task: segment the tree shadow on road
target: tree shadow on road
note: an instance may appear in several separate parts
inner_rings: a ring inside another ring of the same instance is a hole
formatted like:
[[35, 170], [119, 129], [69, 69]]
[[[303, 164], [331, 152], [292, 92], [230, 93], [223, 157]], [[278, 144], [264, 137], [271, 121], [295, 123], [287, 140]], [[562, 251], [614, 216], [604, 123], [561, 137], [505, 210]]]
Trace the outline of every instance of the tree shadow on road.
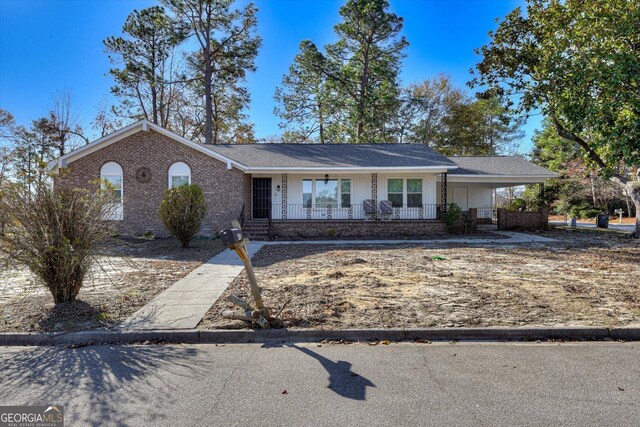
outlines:
[[[65, 406], [65, 417], [70, 425], [112, 425], [119, 426], [130, 425], [134, 419], [145, 424], [161, 424], [166, 410], [163, 404], [171, 402], [175, 388], [170, 378], [177, 376], [196, 376], [194, 370], [198, 369], [196, 349], [160, 345], [148, 346], [122, 345], [118, 346], [92, 346], [73, 349], [58, 347], [40, 347], [7, 352], [0, 359], [0, 403], [4, 405], [39, 404], [56, 404]], [[129, 408], [145, 408], [140, 412], [124, 409]], [[162, 368], [163, 375], [153, 375]]]
[[335, 362], [307, 348], [298, 346], [294, 344], [289, 344], [286, 346], [294, 348], [315, 359], [319, 362], [329, 375], [329, 383], [328, 388], [339, 395], [354, 400], [366, 400], [366, 387], [375, 387], [374, 383], [351, 370], [352, 364], [346, 361], [339, 361]]

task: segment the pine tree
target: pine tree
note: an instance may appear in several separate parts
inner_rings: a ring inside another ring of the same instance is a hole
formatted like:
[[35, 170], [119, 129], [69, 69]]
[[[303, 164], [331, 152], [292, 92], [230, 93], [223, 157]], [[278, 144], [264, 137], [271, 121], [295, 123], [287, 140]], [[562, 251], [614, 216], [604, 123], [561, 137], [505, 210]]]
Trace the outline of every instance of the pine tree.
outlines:
[[175, 49], [186, 38], [186, 29], [170, 17], [162, 7], [154, 6], [140, 11], [135, 10], [127, 17], [122, 30], [126, 37], [109, 37], [103, 41], [112, 64], [121, 64], [122, 68], [111, 68], [110, 73], [114, 78], [115, 84], [111, 89], [112, 93], [121, 100], [116, 110], [120, 116], [133, 119], [146, 119], [165, 128], [173, 128], [170, 119], [173, 111], [176, 107], [177, 92], [184, 86], [179, 78], [177, 58], [174, 54]]
[[204, 98], [204, 143], [215, 144], [225, 142], [235, 142], [233, 138], [238, 135], [244, 135], [245, 140], [253, 140], [252, 127], [246, 123], [246, 116], [244, 112], [250, 101], [250, 95], [243, 85], [248, 71], [255, 71], [255, 61], [262, 39], [255, 34], [257, 24], [256, 7], [251, 3], [240, 9], [232, 8], [233, 0], [164, 0], [184, 26], [189, 28], [189, 37], [196, 39], [198, 49], [188, 55], [188, 75], [186, 80], [190, 82], [196, 94]]
[[[389, 5], [386, 0], [349, 0], [339, 11], [342, 21], [334, 27], [338, 41], [326, 46], [324, 55], [310, 42], [303, 42], [288, 76], [283, 78], [283, 86], [276, 94], [276, 100], [283, 105], [276, 110], [285, 123], [294, 123], [301, 134], [306, 134], [317, 127], [319, 134], [320, 128], [319, 121], [322, 116], [322, 141], [342, 142], [345, 138], [348, 143], [394, 142], [395, 117], [400, 106], [399, 97], [400, 90], [398, 75], [408, 42], [400, 35], [403, 25], [403, 19], [388, 11]], [[331, 107], [329, 130], [325, 125], [326, 111], [324, 106]], [[292, 91], [301, 93], [300, 97], [292, 96]]]

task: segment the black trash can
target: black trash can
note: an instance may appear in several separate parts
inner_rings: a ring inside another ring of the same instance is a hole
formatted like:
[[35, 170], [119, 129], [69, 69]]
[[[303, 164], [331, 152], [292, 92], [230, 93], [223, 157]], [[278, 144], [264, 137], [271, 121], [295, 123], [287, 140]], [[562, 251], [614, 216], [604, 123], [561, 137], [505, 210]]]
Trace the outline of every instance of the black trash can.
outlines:
[[596, 218], [596, 226], [599, 228], [608, 228], [609, 222], [609, 215], [607, 214], [598, 214]]

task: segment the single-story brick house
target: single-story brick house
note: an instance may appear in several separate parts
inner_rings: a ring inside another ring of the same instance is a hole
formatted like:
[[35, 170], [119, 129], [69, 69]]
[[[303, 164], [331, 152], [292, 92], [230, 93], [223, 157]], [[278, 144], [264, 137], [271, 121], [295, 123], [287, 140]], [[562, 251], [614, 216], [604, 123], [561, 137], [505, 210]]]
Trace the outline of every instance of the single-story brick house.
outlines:
[[228, 226], [231, 220], [240, 219], [255, 238], [265, 237], [267, 233], [284, 237], [340, 236], [351, 237], [362, 235], [417, 236], [443, 232], [440, 213], [453, 201], [464, 210], [476, 211], [479, 219], [493, 216], [493, 193], [496, 188], [543, 182], [555, 174], [518, 156], [495, 156], [445, 157], [423, 144], [284, 144], [204, 145], [186, 139], [150, 122], [143, 120], [125, 127], [63, 156], [50, 164], [56, 184], [84, 188], [99, 179], [108, 180], [117, 189], [118, 209], [114, 218], [121, 232], [134, 234], [150, 231], [157, 235], [167, 235], [156, 213], [165, 189], [185, 183], [196, 183], [202, 187], [209, 206], [202, 232], [208, 235]]

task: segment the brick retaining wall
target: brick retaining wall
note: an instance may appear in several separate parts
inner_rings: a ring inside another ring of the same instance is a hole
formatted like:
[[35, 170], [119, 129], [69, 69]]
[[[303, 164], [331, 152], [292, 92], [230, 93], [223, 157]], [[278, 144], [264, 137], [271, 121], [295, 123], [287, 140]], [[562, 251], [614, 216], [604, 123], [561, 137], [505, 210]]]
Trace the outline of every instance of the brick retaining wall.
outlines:
[[446, 234], [444, 224], [439, 220], [425, 221], [405, 221], [401, 220], [381, 221], [318, 221], [290, 220], [288, 221], [272, 221], [271, 226], [271, 237], [279, 240], [314, 239], [361, 239], [365, 238], [396, 239], [412, 239], [439, 236]]
[[548, 222], [548, 214], [547, 210], [543, 210], [534, 212], [530, 211], [521, 211], [511, 212], [504, 208], [499, 208], [497, 211], [497, 224], [499, 230], [520, 229], [540, 229], [547, 228]]

